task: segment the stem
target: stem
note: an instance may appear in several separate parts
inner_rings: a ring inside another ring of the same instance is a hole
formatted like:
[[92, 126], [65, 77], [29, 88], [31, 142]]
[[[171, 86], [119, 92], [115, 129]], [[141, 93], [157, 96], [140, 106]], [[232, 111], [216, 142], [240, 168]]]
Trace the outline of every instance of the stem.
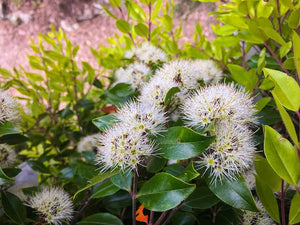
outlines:
[[296, 192], [297, 190], [298, 195], [300, 195], [300, 189], [296, 186], [295, 185]]
[[151, 25], [152, 27], [151, 18], [152, 9], [151, 6], [151, 0], [150, 1], [148, 5], [149, 12], [148, 25], [148, 41], [152, 40], [151, 39]]
[[295, 111], [297, 116], [298, 116], [299, 120], [300, 119], [300, 115], [299, 111]]
[[160, 225], [163, 220], [167, 214], [167, 211], [166, 211], [162, 213], [154, 225]]
[[279, 31], [280, 35], [282, 35], [281, 28], [281, 20], [280, 11], [280, 7], [279, 0], [276, 0], [278, 14], [279, 14], [277, 19], [278, 21], [279, 27]]
[[282, 221], [282, 225], [283, 225], [287, 224], [285, 222], [285, 210], [284, 199], [285, 195], [284, 190], [284, 180], [282, 180], [281, 185], [281, 194], [280, 192], [281, 200], [281, 213]]
[[230, 71], [226, 65], [225, 65], [220, 61], [216, 59], [212, 56], [211, 56], [208, 54], [202, 49], [199, 50], [212, 60], [221, 66], [222, 69], [230, 72]]
[[281, 67], [286, 74], [292, 77], [292, 76], [288, 71], [283, 65], [282, 63], [278, 58], [274, 52], [271, 48], [267, 43], [265, 40], [264, 45], [275, 59], [277, 62]]
[[92, 199], [92, 198], [89, 197], [85, 202], [84, 204], [80, 209], [76, 215], [69, 224], [72, 225], [78, 224], [77, 223], [78, 219], [81, 217], [84, 210], [88, 205]]
[[136, 225], [136, 202], [137, 186], [137, 173], [135, 169], [134, 171], [134, 175], [132, 183], [132, 191], [131, 195], [132, 199], [132, 225]]
[[245, 50], [245, 43], [246, 42], [242, 41], [242, 64], [243, 68], [247, 69], [246, 68], [246, 58], [245, 55], [246, 57]]
[[171, 211], [171, 212], [164, 223], [163, 224], [163, 225], [167, 225], [170, 221], [173, 216], [182, 206], [183, 205], [180, 205], [178, 206]]
[[152, 225], [153, 224], [154, 212], [152, 211], [150, 211], [150, 214], [149, 225]]

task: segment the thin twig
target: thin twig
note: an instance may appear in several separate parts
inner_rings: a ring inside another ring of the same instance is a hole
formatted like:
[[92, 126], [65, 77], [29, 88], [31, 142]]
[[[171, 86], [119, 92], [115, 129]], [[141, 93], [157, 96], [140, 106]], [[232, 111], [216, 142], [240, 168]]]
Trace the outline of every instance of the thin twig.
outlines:
[[246, 42], [242, 41], [242, 64], [243, 68], [247, 69], [246, 68], [246, 60], [245, 47], [245, 43]]
[[152, 225], [153, 224], [154, 212], [152, 211], [150, 211], [150, 214], [149, 225]]
[[267, 43], [265, 40], [264, 45], [268, 50], [277, 62], [281, 67], [284, 72], [288, 75], [292, 77], [292, 76], [289, 72], [283, 65], [281, 61], [281, 59], [280, 61], [274, 52], [271, 48]]
[[167, 214], [168, 211], [166, 211], [162, 213], [154, 225], [160, 225], [163, 220]]
[[281, 28], [281, 20], [280, 11], [280, 7], [279, 0], [276, 0], [277, 5], [277, 9], [278, 13], [279, 14], [277, 19], [278, 21], [279, 26], [277, 27], [279, 27], [279, 31], [280, 35], [282, 35]]
[[167, 225], [169, 223], [173, 216], [183, 205], [180, 205], [178, 206], [171, 211], [171, 212], [164, 223], [163, 224], [163, 225]]
[[132, 225], [136, 225], [136, 202], [137, 186], [137, 173], [138, 172], [134, 171], [134, 175], [132, 183], [132, 191], [131, 195], [132, 199]]
[[151, 19], [152, 9], [151, 4], [151, 0], [150, 0], [148, 6], [149, 12], [148, 27], [148, 39], [149, 43], [151, 39], [151, 25], [152, 27]]

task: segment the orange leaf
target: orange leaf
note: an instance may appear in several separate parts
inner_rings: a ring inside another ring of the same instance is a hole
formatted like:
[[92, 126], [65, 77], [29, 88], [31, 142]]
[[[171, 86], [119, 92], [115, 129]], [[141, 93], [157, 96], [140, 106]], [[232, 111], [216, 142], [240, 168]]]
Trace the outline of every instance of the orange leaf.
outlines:
[[144, 207], [145, 206], [141, 205], [136, 212], [136, 219], [137, 221], [146, 223], [148, 225], [148, 215], [144, 215], [143, 211]]

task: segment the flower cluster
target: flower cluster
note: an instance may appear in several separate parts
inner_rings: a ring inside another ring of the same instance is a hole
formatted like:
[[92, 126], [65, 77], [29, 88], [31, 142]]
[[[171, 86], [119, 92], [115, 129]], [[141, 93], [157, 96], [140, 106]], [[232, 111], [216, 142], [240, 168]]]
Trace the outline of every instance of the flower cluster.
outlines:
[[255, 149], [252, 137], [252, 132], [249, 127], [249, 124], [256, 123], [255, 110], [252, 98], [241, 89], [237, 89], [233, 85], [217, 84], [218, 85], [209, 86], [195, 92], [185, 103], [183, 107], [184, 117], [188, 126], [204, 129], [210, 126], [214, 127], [210, 133], [216, 136], [215, 140], [210, 146], [206, 153], [199, 157], [198, 161], [200, 168], [205, 168], [205, 172], [209, 172], [213, 182], [220, 180], [225, 177], [229, 179], [234, 179], [236, 174], [248, 170], [252, 165]]
[[241, 224], [244, 225], [276, 225], [276, 224], [269, 216], [263, 207], [261, 202], [257, 200], [256, 201], [256, 205], [258, 206], [259, 212], [245, 211], [243, 212]]
[[19, 123], [20, 121], [20, 107], [19, 105], [14, 98], [7, 94], [7, 93], [0, 90], [0, 123], [7, 121], [14, 123]]
[[163, 125], [167, 120], [164, 113], [160, 107], [148, 107], [139, 102], [130, 102], [121, 108], [116, 114], [117, 119], [119, 122], [97, 138], [99, 143], [97, 156], [98, 162], [102, 167], [103, 171], [110, 168], [120, 168], [123, 170], [127, 168], [136, 169], [139, 164], [141, 164], [145, 157], [154, 153], [154, 143], [149, 139], [148, 134], [156, 135], [158, 133], [163, 130]]
[[167, 61], [167, 56], [165, 52], [164, 52], [160, 49], [147, 42], [144, 42], [141, 46], [135, 47], [134, 48], [130, 50], [125, 52], [125, 58], [132, 58], [136, 57], [138, 60], [147, 64], [151, 64], [159, 62], [163, 62]]
[[44, 187], [41, 191], [37, 193], [28, 200], [28, 205], [38, 211], [43, 220], [50, 224], [59, 225], [63, 223], [63, 221], [69, 221], [72, 219], [73, 209], [73, 204], [70, 197], [63, 189], [59, 188]]
[[15, 152], [9, 145], [5, 144], [0, 144], [0, 167], [3, 168], [9, 167], [13, 165], [15, 163], [17, 156]]
[[119, 83], [125, 83], [130, 84], [133, 88], [137, 88], [140, 89], [145, 82], [146, 84], [147, 77], [151, 74], [151, 70], [150, 69], [146, 64], [140, 62], [136, 62], [132, 64], [131, 64], [126, 68], [119, 68], [116, 72], [115, 74], [116, 78], [116, 84]]

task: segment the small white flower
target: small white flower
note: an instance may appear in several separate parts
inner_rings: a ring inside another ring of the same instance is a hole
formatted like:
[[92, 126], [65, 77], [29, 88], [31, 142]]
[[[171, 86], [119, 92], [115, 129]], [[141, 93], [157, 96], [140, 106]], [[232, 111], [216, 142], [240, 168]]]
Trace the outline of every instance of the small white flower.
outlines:
[[261, 212], [244, 211], [243, 214], [242, 221], [242, 225], [274, 225], [278, 224], [274, 222], [269, 216], [263, 207], [261, 202], [259, 200], [255, 200], [257, 206], [260, 211]]
[[154, 146], [145, 133], [137, 132], [126, 125], [121, 123], [116, 125], [109, 129], [103, 134], [98, 139], [99, 143], [97, 157], [97, 163], [101, 166], [103, 170], [119, 168], [123, 170], [129, 168], [133, 170], [138, 168], [136, 167], [143, 162], [145, 156], [148, 156], [152, 154], [154, 150]]
[[144, 63], [136, 62], [132, 64], [131, 64], [125, 69], [121, 68], [116, 71], [116, 83], [127, 83], [132, 85], [132, 87], [140, 89], [138, 88], [140, 88], [145, 84], [147, 80], [147, 76], [151, 74], [151, 72], [150, 68], [145, 65]]
[[193, 70], [195, 75], [193, 76], [197, 79], [193, 79], [196, 80], [201, 81], [201, 80], [206, 84], [214, 84], [218, 82], [222, 77], [222, 71], [216, 64], [216, 63], [211, 60], [207, 60], [200, 59], [193, 61], [191, 67], [193, 68], [190, 70]]
[[255, 171], [254, 166], [251, 166], [250, 169], [249, 169], [243, 173], [244, 178], [250, 189], [250, 190], [254, 190], [256, 186], [255, 175]]
[[239, 125], [234, 123], [226, 122], [220, 122], [215, 125], [215, 133], [216, 139], [210, 146], [206, 153], [201, 156], [199, 161], [198, 161], [200, 168], [205, 168], [205, 172], [209, 172], [213, 182], [220, 180], [225, 177], [229, 179], [234, 179], [236, 174], [244, 171], [248, 169], [252, 164], [254, 157], [255, 147], [254, 149], [254, 144], [251, 138], [251, 133], [247, 126]]
[[17, 156], [15, 152], [9, 145], [5, 144], [0, 144], [0, 167], [3, 168], [9, 167], [13, 165], [14, 165], [15, 161], [16, 163]]
[[178, 86], [175, 82], [166, 77], [162, 77], [158, 76], [155, 75], [150, 81], [149, 83], [142, 88], [140, 97], [140, 101], [144, 103], [145, 104], [149, 105], [164, 106], [164, 101], [167, 94], [170, 89]]
[[97, 145], [97, 140], [96, 138], [100, 135], [98, 134], [92, 134], [94, 135], [90, 135], [82, 138], [78, 144], [77, 147], [77, 151], [80, 152], [86, 151], [90, 151], [95, 149]]
[[186, 124], [190, 126], [197, 127], [206, 127], [210, 124], [215, 120], [229, 120], [233, 122], [242, 123], [256, 123], [256, 118], [254, 115], [256, 112], [253, 101], [249, 94], [245, 93], [242, 89], [237, 89], [232, 85], [220, 84], [210, 86], [202, 89], [198, 91], [184, 103], [183, 108], [184, 117], [187, 121]]
[[28, 205], [38, 211], [41, 217], [48, 223], [56, 225], [59, 225], [63, 223], [63, 221], [69, 221], [72, 219], [73, 209], [73, 204], [70, 197], [64, 190], [60, 188], [44, 187], [41, 191], [37, 193], [28, 200]]
[[4, 92], [0, 90], [0, 123], [7, 121], [14, 123], [19, 123], [20, 121], [20, 106], [13, 97], [12, 97], [5, 92]]
[[150, 133], [155, 135], [163, 130], [163, 125], [168, 121], [163, 111], [162, 107], [151, 105], [153, 106], [143, 104], [143, 102], [136, 102], [132, 101], [122, 106], [116, 114], [117, 119], [123, 124], [137, 132], [143, 133], [145, 132]]
[[136, 57], [141, 61], [146, 63], [147, 64], [155, 63], [161, 61], [159, 62], [163, 62], [167, 61], [167, 55], [162, 50], [147, 42], [144, 42], [141, 46], [137, 47], [134, 48], [126, 52], [125, 53], [125, 58], [131, 58], [135, 56]]

